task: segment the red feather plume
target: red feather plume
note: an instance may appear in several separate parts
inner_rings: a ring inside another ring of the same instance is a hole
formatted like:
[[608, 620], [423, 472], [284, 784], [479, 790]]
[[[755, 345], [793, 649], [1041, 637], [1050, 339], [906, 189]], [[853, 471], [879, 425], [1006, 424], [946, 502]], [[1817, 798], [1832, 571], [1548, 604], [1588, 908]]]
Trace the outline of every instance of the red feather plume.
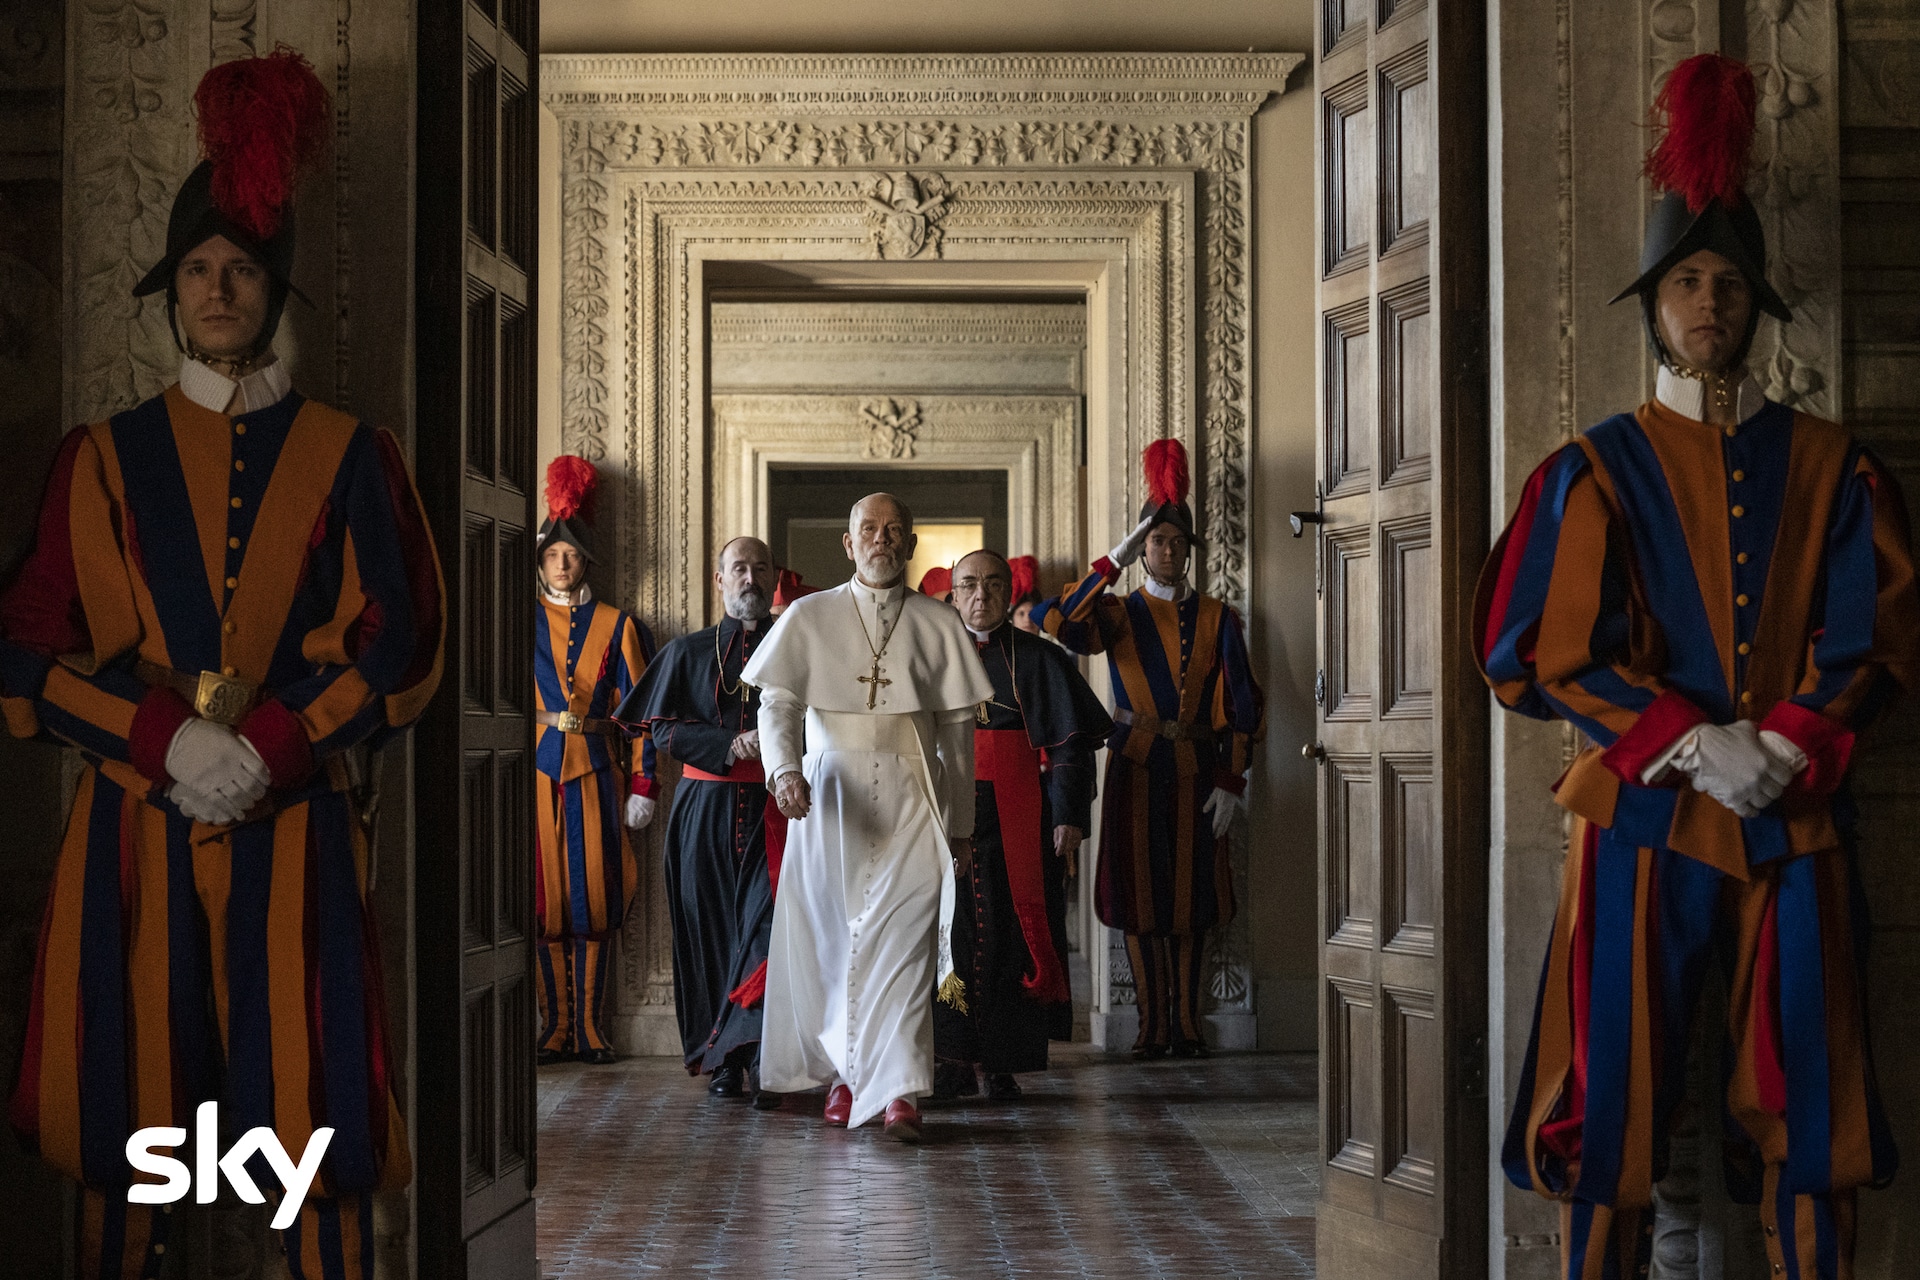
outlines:
[[1645, 173], [1659, 189], [1681, 193], [1692, 212], [1699, 213], [1714, 199], [1735, 207], [1743, 198], [1756, 122], [1756, 89], [1753, 75], [1745, 63], [1717, 54], [1702, 54], [1685, 59], [1670, 72], [1654, 103], [1654, 114], [1664, 122], [1664, 133], [1646, 157]]
[[211, 68], [202, 79], [194, 95], [202, 153], [212, 166], [212, 196], [222, 213], [263, 242], [277, 233], [291, 200], [295, 182], [322, 152], [331, 124], [330, 96], [302, 54], [283, 44], [267, 56], [234, 60]]
[[927, 570], [923, 575], [918, 586], [919, 592], [938, 599], [943, 598], [952, 592], [952, 574], [950, 568], [937, 566]]
[[1146, 449], [1143, 456], [1149, 500], [1157, 504], [1184, 502], [1188, 495], [1190, 483], [1188, 455], [1183, 444], [1176, 439], [1155, 440]]
[[599, 474], [593, 463], [580, 456], [563, 454], [554, 458], [547, 468], [545, 483], [545, 496], [549, 517], [556, 521], [571, 518], [577, 514], [591, 524]]
[[1038, 568], [1036, 556], [1024, 555], [1010, 558], [1008, 562], [1011, 575], [1011, 599], [1017, 603], [1036, 589]]

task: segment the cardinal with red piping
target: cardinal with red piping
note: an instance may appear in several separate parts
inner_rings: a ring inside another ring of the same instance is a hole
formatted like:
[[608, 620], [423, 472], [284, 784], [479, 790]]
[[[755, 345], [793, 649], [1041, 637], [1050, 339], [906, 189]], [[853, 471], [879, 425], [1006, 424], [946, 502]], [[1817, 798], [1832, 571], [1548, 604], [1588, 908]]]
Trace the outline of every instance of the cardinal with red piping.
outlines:
[[1651, 1263], [1654, 1183], [1667, 1163], [1667, 1135], [1684, 1096], [1692, 1018], [1709, 968], [1726, 963], [1733, 987], [1724, 1036], [1727, 1178], [1735, 1201], [1757, 1202], [1772, 1274], [1806, 1280], [1852, 1275], [1857, 1188], [1885, 1183], [1898, 1165], [1868, 1053], [1862, 965], [1866, 940], [1849, 769], [1857, 741], [1920, 676], [1920, 614], [1906, 511], [1892, 475], [1842, 427], [1821, 417], [1780, 363], [1756, 376], [1748, 361], [1763, 314], [1785, 324], [1792, 314], [1767, 279], [1764, 222], [1745, 190], [1755, 122], [1754, 76], [1737, 60], [1702, 54], [1673, 69], [1654, 104], [1658, 138], [1645, 170], [1663, 195], [1650, 216], [1637, 278], [1614, 300], [1638, 297], [1658, 367], [1652, 400], [1589, 428], [1537, 468], [1483, 570], [1475, 605], [1475, 654], [1498, 701], [1519, 714], [1573, 724], [1582, 745], [1552, 797], [1572, 817], [1560, 901], [1502, 1157], [1510, 1181], [1560, 1202], [1565, 1275], [1641, 1275]]
[[[1228, 853], [1234, 816], [1245, 804], [1252, 749], [1264, 734], [1264, 701], [1249, 660], [1244, 624], [1231, 604], [1193, 590], [1188, 575], [1193, 551], [1200, 542], [1189, 494], [1190, 465], [1184, 444], [1167, 438], [1150, 444], [1143, 456], [1147, 496], [1136, 525], [1084, 578], [1033, 610], [1042, 630], [1075, 653], [1107, 655], [1115, 705], [1102, 798], [1102, 829], [1094, 905], [1101, 921], [1124, 932], [1136, 987], [1140, 1023], [1133, 1049], [1137, 1058], [1208, 1053], [1202, 994], [1207, 935], [1231, 922], [1236, 908]], [[1134, 561], [1142, 561], [1147, 581], [1125, 596], [1111, 589]]]

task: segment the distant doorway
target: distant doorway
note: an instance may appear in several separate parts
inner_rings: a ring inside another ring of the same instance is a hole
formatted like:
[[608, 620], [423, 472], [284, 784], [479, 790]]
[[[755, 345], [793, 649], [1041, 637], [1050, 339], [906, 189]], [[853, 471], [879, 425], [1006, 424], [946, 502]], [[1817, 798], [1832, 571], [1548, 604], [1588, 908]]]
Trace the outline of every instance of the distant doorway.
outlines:
[[894, 468], [846, 469], [775, 467], [770, 470], [768, 489], [768, 531], [776, 559], [816, 587], [836, 586], [849, 578], [852, 570], [841, 543], [851, 505], [870, 492], [893, 492], [913, 510], [920, 547], [908, 570], [908, 585], [916, 588], [928, 567], [950, 566], [958, 557], [983, 546], [1007, 552], [1008, 478], [1004, 470], [933, 470]]

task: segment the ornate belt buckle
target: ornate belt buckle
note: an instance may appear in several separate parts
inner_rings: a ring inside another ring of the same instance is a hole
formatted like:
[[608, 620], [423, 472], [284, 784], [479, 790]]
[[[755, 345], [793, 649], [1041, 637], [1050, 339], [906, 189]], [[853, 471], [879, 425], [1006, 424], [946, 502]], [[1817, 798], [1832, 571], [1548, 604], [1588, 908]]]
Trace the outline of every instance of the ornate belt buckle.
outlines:
[[204, 719], [229, 726], [238, 725], [251, 707], [258, 687], [254, 682], [224, 675], [213, 671], [202, 671], [199, 676], [194, 703], [195, 712]]
[[578, 734], [584, 732], [584, 719], [571, 711], [558, 712], [556, 727], [566, 733]]

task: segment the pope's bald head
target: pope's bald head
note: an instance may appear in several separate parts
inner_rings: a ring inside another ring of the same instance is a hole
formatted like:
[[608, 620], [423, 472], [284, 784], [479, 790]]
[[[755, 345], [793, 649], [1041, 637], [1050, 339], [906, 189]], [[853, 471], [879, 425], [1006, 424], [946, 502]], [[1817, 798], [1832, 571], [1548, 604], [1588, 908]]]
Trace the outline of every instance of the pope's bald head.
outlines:
[[843, 545], [849, 559], [855, 562], [859, 577], [871, 587], [889, 587], [900, 581], [913, 554], [916, 540], [912, 530], [912, 513], [905, 503], [891, 494], [876, 493], [859, 500], [850, 513], [848, 531], [843, 537]]
[[849, 512], [849, 532], [857, 536], [863, 522], [872, 519], [884, 524], [899, 523], [907, 534], [912, 530], [913, 516], [909, 507], [899, 498], [891, 494], [879, 492], [867, 496], [858, 501]]

